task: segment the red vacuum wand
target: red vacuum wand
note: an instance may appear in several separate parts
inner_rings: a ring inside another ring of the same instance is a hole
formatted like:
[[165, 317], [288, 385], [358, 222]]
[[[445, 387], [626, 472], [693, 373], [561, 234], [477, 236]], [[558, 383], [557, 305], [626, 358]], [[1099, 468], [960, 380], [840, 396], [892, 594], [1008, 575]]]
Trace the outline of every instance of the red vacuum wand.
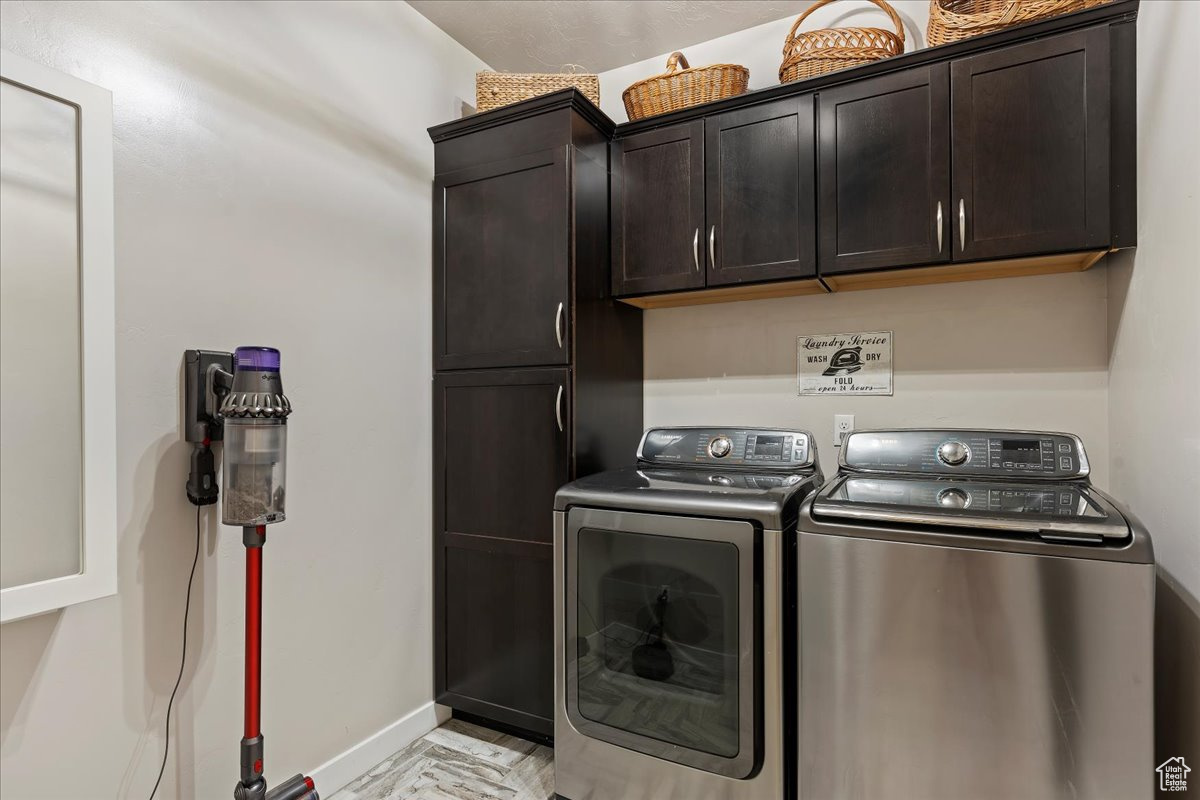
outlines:
[[260, 727], [261, 689], [261, 662], [262, 554], [266, 536], [266, 525], [243, 527], [243, 542], [246, 548], [245, 686], [244, 707], [244, 735], [241, 741], [241, 777], [235, 789], [235, 800], [320, 800], [312, 778], [299, 773], [268, 791], [263, 772], [263, 739]]
[[[245, 688], [244, 738], [250, 739], [260, 736], [261, 682], [261, 650], [262, 544], [255, 546], [247, 545], [246, 556]], [[265, 526], [256, 526], [254, 535], [265, 544]]]

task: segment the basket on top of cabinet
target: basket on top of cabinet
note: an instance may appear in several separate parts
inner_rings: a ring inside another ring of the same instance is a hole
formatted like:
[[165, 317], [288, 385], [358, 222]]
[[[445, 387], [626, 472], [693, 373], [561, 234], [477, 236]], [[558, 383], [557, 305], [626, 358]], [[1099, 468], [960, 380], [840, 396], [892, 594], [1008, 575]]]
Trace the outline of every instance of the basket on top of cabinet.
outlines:
[[576, 88], [596, 106], [600, 104], [598, 75], [580, 72], [573, 70], [560, 73], [507, 73], [491, 71], [476, 72], [476, 104], [478, 112], [484, 112], [567, 88]]
[[905, 36], [902, 21], [892, 6], [884, 0], [870, 0], [889, 16], [895, 31], [872, 27], [852, 27], [830, 28], [799, 32], [800, 26], [813, 12], [836, 0], [820, 0], [807, 9], [794, 23], [787, 36], [783, 50], [784, 57], [779, 70], [780, 83], [786, 83], [864, 64], [903, 53], [905, 48]]
[[683, 53], [676, 51], [669, 56], [666, 72], [634, 83], [623, 92], [622, 97], [629, 120], [633, 121], [743, 94], [748, 86], [749, 70], [743, 66], [734, 64], [715, 64], [691, 69]]
[[934, 46], [1000, 30], [1007, 27], [1104, 4], [1107, 0], [931, 0], [929, 21], [926, 38], [929, 45]]

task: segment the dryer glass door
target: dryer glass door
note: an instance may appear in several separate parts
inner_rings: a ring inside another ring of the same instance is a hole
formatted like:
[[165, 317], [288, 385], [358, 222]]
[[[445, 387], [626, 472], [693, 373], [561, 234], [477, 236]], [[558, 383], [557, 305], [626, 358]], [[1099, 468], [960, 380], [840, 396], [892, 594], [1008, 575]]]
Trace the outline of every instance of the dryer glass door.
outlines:
[[567, 530], [567, 711], [573, 725], [584, 734], [648, 754], [736, 778], [748, 776], [754, 764], [757, 605], [755, 589], [756, 534], [751, 523], [573, 509]]

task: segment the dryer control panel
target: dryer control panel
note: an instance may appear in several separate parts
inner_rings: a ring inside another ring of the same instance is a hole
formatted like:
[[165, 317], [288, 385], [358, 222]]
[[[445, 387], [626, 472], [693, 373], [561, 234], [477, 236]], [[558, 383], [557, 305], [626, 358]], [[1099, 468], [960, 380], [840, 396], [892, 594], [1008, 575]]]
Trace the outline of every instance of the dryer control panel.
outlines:
[[685, 427], [681, 428], [653, 428], [646, 431], [639, 446], [637, 457], [640, 462], [659, 464], [684, 464], [738, 467], [759, 467], [777, 470], [811, 467], [815, 461], [815, 447], [811, 434], [805, 431], [749, 428], [730, 428]]
[[1013, 476], [1059, 480], [1086, 478], [1090, 470], [1082, 442], [1072, 434], [1041, 432], [942, 429], [927, 430], [862, 431], [851, 433], [844, 442], [839, 464], [845, 469], [853, 471], [940, 475]]

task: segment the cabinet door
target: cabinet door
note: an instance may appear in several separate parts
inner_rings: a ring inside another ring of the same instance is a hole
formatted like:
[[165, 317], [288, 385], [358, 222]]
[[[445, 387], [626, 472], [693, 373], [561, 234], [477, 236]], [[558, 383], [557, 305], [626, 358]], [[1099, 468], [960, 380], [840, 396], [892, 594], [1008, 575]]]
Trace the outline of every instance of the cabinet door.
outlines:
[[450, 369], [567, 363], [569, 351], [569, 191], [566, 147], [436, 176], [434, 204], [434, 321], [435, 369]]
[[553, 545], [447, 533], [439, 547], [435, 646], [437, 650], [437, 700], [444, 705], [546, 735], [553, 735], [554, 662], [553, 643]]
[[436, 509], [440, 530], [453, 533], [549, 543], [552, 539], [551, 513], [556, 489], [570, 479], [569, 439], [571, 402], [570, 371], [544, 368], [443, 373], [435, 376], [434, 441]]
[[814, 173], [814, 123], [812, 95], [806, 95], [713, 116], [706, 120], [705, 164], [706, 246], [708, 251], [707, 280], [708, 286], [783, 278], [811, 277], [816, 275]]
[[819, 265], [823, 275], [949, 261], [950, 254], [948, 70], [945, 63], [862, 80], [820, 92], [818, 97], [819, 157]]
[[435, 668], [438, 700], [446, 705], [551, 736], [552, 732], [553, 674], [553, 611], [552, 586], [553, 497], [557, 488], [571, 478], [569, 439], [571, 420], [570, 370], [545, 368], [444, 373], [434, 377], [434, 528]]
[[704, 251], [702, 229], [704, 225], [704, 156], [703, 121], [695, 121], [635, 135], [615, 141], [611, 146], [612, 274], [614, 295], [627, 295], [693, 288], [704, 286]]
[[1056, 36], [951, 62], [955, 259], [968, 260], [1105, 247], [1109, 240], [1109, 32], [1106, 26]]

